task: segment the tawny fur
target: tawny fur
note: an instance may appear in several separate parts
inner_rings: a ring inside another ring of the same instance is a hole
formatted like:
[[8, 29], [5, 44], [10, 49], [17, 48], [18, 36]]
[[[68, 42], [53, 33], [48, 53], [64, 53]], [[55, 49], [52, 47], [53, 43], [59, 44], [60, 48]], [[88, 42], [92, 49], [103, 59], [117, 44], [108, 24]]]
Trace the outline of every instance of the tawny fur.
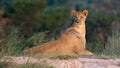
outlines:
[[57, 40], [51, 41], [38, 46], [36, 46], [32, 48], [24, 50], [24, 54], [40, 55], [54, 56], [59, 55], [92, 55], [92, 53], [87, 50], [86, 49], [86, 41], [85, 37], [86, 31], [85, 22], [88, 12], [89, 11], [85, 10], [81, 12], [77, 12], [74, 10], [72, 10], [72, 13], [71, 13], [75, 20], [74, 24], [75, 23], [72, 27], [67, 29], [65, 33]]

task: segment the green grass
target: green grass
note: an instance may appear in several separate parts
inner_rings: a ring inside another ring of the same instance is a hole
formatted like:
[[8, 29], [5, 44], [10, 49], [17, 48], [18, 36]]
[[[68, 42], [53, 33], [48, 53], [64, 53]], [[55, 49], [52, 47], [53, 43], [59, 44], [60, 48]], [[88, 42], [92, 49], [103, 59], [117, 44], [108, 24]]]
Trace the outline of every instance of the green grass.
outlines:
[[112, 36], [108, 37], [108, 41], [106, 45], [106, 51], [105, 49], [104, 54], [109, 55], [120, 56], [120, 32], [118, 31], [114, 31]]
[[56, 68], [53, 66], [48, 65], [50, 64], [44, 63], [37, 64], [33, 63], [35, 64], [27, 63], [25, 64], [24, 64], [20, 67], [23, 68]]
[[15, 34], [14, 33], [12, 34], [8, 37], [7, 36], [7, 40], [6, 38], [3, 43], [4, 47], [2, 52], [0, 52], [0, 55], [4, 55], [17, 56], [22, 55], [22, 51], [27, 47], [32, 47], [37, 45], [41, 45], [40, 44], [45, 42], [49, 40], [44, 40], [44, 36], [45, 32], [41, 32], [37, 34], [35, 34], [29, 38], [25, 39], [26, 38], [20, 38]]
[[54, 59], [75, 59], [81, 57], [79, 56], [75, 55], [77, 56], [64, 55], [60, 55], [56, 56], [49, 57], [47, 58]]
[[103, 47], [102, 41], [98, 40], [99, 41], [94, 41], [90, 43], [87, 43], [87, 49], [91, 51], [95, 54], [100, 56], [104, 56], [102, 55], [107, 56], [114, 58], [112, 57], [119, 58], [120, 58], [120, 32], [118, 31], [114, 31], [111, 36], [110, 35], [107, 39], [107, 42], [105, 46], [105, 50]]
[[9, 63], [7, 62], [0, 62], [0, 68], [7, 68]]
[[23, 64], [21, 65], [10, 62], [8, 62], [2, 61], [4, 62], [0, 62], [0, 68], [56, 68], [54, 66], [50, 66], [50, 65], [46, 63], [41, 63], [39, 64], [35, 63], [37, 64], [33, 63], [35, 64], [29, 63]]
[[17, 68], [19, 67], [15, 64], [10, 62], [3, 61], [1, 62], [0, 63], [0, 68]]

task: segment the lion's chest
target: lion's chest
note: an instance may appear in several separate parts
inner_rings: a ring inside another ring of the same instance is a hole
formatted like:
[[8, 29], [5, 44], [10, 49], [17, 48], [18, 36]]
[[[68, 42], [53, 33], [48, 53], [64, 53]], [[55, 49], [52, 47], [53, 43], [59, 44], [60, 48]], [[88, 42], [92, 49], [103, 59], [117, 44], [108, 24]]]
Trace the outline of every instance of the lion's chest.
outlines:
[[80, 33], [84, 38], [86, 33], [86, 29], [85, 25], [80, 25], [76, 27], [73, 28]]

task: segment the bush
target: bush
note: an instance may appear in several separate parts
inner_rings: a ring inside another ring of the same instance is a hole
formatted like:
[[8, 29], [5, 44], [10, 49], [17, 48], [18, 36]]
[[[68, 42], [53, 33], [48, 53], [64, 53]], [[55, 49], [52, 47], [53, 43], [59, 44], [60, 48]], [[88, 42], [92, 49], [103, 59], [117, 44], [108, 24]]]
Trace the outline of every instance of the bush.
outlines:
[[27, 38], [33, 35], [34, 33], [39, 31], [39, 26], [37, 25], [41, 22], [37, 23], [39, 22], [35, 22], [40, 18], [38, 18], [35, 16], [40, 15], [43, 10], [46, 6], [46, 0], [21, 0], [13, 2], [11, 6], [7, 6], [5, 9], [5, 13], [4, 13], [3, 17], [6, 17], [10, 19], [10, 24], [8, 25], [18, 26], [16, 27], [20, 28], [21, 32], [21, 36], [27, 37]]
[[[51, 32], [55, 32], [57, 30], [58, 26], [59, 26], [67, 21], [69, 17], [70, 13], [70, 9], [66, 7], [52, 7], [50, 8], [45, 10], [42, 14], [43, 15], [41, 15], [37, 18], [39, 18], [39, 21], [37, 21], [42, 23], [39, 23], [39, 25], [41, 28], [41, 29], [45, 28], [49, 30]], [[46, 27], [43, 27], [44, 26]]]
[[47, 31], [45, 30], [52, 32], [50, 33], [54, 33], [57, 30], [58, 26], [59, 26], [67, 21], [70, 14], [70, 9], [67, 7], [62, 6], [58, 7], [54, 7], [54, 6], [47, 8], [45, 7], [47, 7], [46, 2], [46, 0], [41, 0], [43, 1], [37, 0], [33, 0], [35, 1], [29, 0], [21, 0], [19, 1], [13, 2], [12, 6], [7, 6], [5, 10], [5, 12], [3, 16], [4, 16], [8, 17], [11, 21], [11, 25], [13, 25], [19, 27], [21, 31], [21, 35], [28, 38], [29, 37], [33, 35], [34, 33], [38, 32]]

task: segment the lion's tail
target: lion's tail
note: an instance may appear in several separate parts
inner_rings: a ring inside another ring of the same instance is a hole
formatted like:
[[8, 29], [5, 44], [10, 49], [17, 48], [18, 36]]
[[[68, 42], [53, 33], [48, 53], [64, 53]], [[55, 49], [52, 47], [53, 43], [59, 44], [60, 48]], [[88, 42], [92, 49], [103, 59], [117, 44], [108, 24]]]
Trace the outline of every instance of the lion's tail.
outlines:
[[83, 50], [79, 52], [79, 55], [93, 55], [93, 53], [87, 50]]
[[38, 52], [41, 46], [35, 46], [37, 47], [33, 47], [28, 49], [23, 50], [23, 54], [29, 54], [33, 55]]
[[33, 49], [26, 49], [24, 50], [23, 51], [24, 56], [26, 54], [33, 54]]
[[87, 50], [83, 51], [85, 52], [85, 55], [93, 55], [93, 53]]

